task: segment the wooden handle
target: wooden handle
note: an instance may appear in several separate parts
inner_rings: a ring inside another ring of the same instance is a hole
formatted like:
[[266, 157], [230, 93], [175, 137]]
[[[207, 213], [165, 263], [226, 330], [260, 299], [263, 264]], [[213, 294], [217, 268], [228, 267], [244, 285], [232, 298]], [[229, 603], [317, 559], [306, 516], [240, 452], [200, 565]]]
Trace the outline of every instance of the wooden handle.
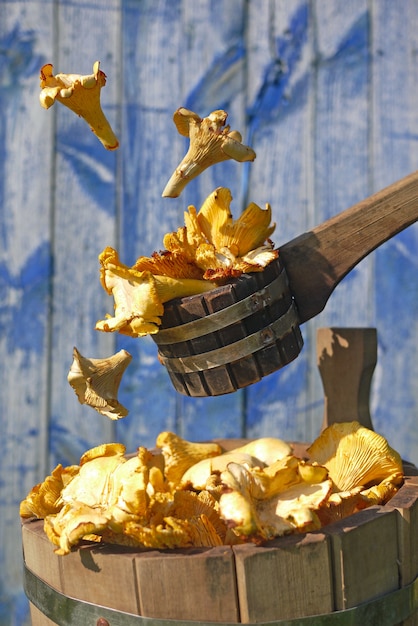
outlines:
[[332, 292], [345, 275], [366, 256], [380, 245], [404, 229], [418, 220], [418, 171], [384, 189], [291, 241], [280, 247], [280, 254], [286, 269], [292, 294], [298, 307], [300, 323], [305, 322], [322, 311]]
[[317, 358], [324, 391], [324, 416], [322, 430], [333, 423], [337, 423], [357, 420], [365, 427], [373, 429], [369, 408], [370, 386], [377, 359], [377, 334], [375, 328], [319, 328], [317, 332]]

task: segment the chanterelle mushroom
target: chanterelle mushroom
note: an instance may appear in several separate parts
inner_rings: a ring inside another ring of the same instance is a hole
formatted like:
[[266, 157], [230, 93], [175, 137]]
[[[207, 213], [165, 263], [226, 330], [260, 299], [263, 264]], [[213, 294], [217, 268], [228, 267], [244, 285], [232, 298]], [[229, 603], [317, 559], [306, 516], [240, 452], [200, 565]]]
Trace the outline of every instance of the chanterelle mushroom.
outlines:
[[222, 110], [216, 110], [206, 117], [202, 119], [195, 113], [184, 108], [179, 108], [174, 114], [173, 119], [178, 131], [182, 135], [190, 138], [190, 145], [187, 153], [170, 178], [162, 194], [163, 197], [178, 197], [189, 181], [196, 177], [207, 168], [214, 164], [225, 160], [232, 159], [241, 162], [254, 160], [256, 156], [255, 152], [249, 147], [241, 143], [242, 138], [239, 132], [230, 130], [230, 125], [225, 126], [228, 113]]
[[100, 69], [100, 64], [97, 60], [93, 66], [93, 75], [65, 74], [61, 73], [54, 76], [52, 63], [42, 66], [40, 75], [41, 85], [40, 104], [48, 110], [57, 100], [83, 118], [107, 150], [114, 150], [118, 148], [119, 142], [103, 112], [100, 103], [100, 90], [106, 83], [106, 76]]
[[262, 271], [278, 254], [269, 238], [275, 229], [275, 223], [271, 224], [271, 208], [269, 204], [264, 210], [254, 203], [250, 204], [238, 218], [234, 221], [230, 208], [232, 197], [229, 188], [219, 187], [207, 197], [198, 213], [194, 207], [190, 205], [185, 215], [185, 227], [179, 228], [177, 232], [168, 233], [164, 238], [164, 245], [169, 252], [178, 256], [182, 256], [190, 263], [200, 268], [205, 279], [221, 281], [230, 277], [237, 277], [244, 272]]
[[113, 295], [115, 304], [115, 312], [113, 317], [109, 316], [105, 319], [97, 322], [96, 329], [107, 332], [117, 331], [135, 337], [139, 337], [158, 332], [164, 310], [163, 303], [177, 297], [187, 296], [213, 289], [214, 285], [203, 280], [189, 279], [178, 279], [162, 275], [154, 275], [149, 271], [140, 271], [134, 267], [130, 268], [120, 262], [117, 252], [108, 246], [100, 255], [99, 259], [101, 263], [101, 283], [109, 295]]
[[316, 512], [326, 500], [332, 488], [332, 482], [320, 470], [317, 474], [317, 480], [306, 482], [298, 469], [299, 460], [289, 455], [275, 464], [277, 469], [265, 468], [260, 470], [247, 468], [232, 462], [221, 476], [226, 491], [221, 495], [219, 503], [221, 516], [237, 536], [244, 540], [257, 543], [293, 532], [303, 532], [318, 529], [322, 525]]
[[377, 504], [385, 504], [396, 492], [403, 481], [403, 467], [400, 455], [390, 447], [385, 438], [379, 434], [360, 425], [357, 421], [333, 424], [324, 430], [308, 449], [311, 460], [315, 461], [326, 467], [333, 484], [333, 492], [319, 512], [322, 522], [328, 523], [346, 516], [360, 509]]
[[188, 441], [171, 432], [163, 432], [158, 435], [156, 442], [157, 447], [161, 449], [165, 462], [165, 474], [168, 482], [174, 485], [179, 484], [185, 472], [193, 465], [204, 459], [217, 456], [223, 451], [218, 443], [197, 443]]
[[68, 381], [74, 390], [80, 403], [89, 405], [103, 415], [115, 420], [125, 417], [128, 413], [127, 409], [118, 402], [117, 395], [123, 373], [133, 358], [126, 350], [122, 350], [108, 358], [100, 359], [89, 359], [81, 355], [77, 348], [73, 349], [73, 362], [67, 377]]
[[378, 484], [382, 481], [392, 479], [397, 485], [403, 481], [403, 470], [401, 456], [391, 448], [385, 438], [381, 435], [360, 425], [359, 422], [334, 423], [324, 430], [308, 449], [311, 460], [315, 461], [326, 467], [337, 491], [347, 491], [360, 486], [364, 488]]

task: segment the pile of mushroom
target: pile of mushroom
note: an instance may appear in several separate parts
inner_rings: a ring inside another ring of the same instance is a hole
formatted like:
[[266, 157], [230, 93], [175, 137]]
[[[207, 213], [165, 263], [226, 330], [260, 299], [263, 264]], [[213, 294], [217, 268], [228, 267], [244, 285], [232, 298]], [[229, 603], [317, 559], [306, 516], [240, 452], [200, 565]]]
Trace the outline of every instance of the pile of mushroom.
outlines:
[[403, 481], [402, 460], [382, 436], [361, 426], [357, 421], [329, 426], [308, 449], [309, 460], [296, 457], [290, 445], [277, 438], [258, 439], [231, 451], [224, 451], [218, 443], [191, 443], [170, 432], [161, 432], [156, 441], [157, 450], [152, 451], [140, 446], [134, 456], [126, 456], [124, 446], [118, 443], [104, 444], [85, 452], [77, 466], [63, 467], [59, 464], [44, 481], [33, 488], [19, 508], [22, 518], [43, 518], [45, 533], [61, 556], [67, 554], [84, 539], [137, 547], [168, 548], [233, 544], [247, 541], [259, 543], [287, 534], [314, 531], [331, 522], [374, 504], [384, 504], [393, 496]]

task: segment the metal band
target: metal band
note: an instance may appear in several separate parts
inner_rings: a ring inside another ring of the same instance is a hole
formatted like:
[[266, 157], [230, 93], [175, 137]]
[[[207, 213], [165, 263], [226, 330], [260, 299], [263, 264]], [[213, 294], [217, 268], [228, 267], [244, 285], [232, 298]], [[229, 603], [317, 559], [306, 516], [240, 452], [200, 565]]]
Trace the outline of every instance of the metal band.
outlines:
[[157, 345], [165, 345], [193, 339], [219, 330], [249, 316], [276, 301], [286, 293], [288, 289], [288, 284], [286, 275], [284, 269], [278, 277], [262, 289], [231, 305], [221, 310], [198, 319], [177, 326], [159, 330], [160, 331], [152, 337]]
[[[27, 597], [44, 615], [60, 626], [96, 626], [100, 617], [103, 625], [105, 619], [110, 626], [187, 626], [213, 626], [214, 622], [163, 619], [138, 616], [71, 598], [57, 591], [36, 576], [25, 566], [24, 571], [24, 586]], [[395, 626], [412, 615], [418, 608], [418, 577], [411, 584], [352, 608], [325, 614], [282, 620], [266, 622], [248, 623], [247, 626], [357, 626], [361, 624], [375, 624], [381, 626]], [[237, 626], [236, 623], [217, 622], [218, 626]]]
[[184, 374], [212, 369], [216, 367], [230, 363], [247, 356], [261, 349], [271, 345], [286, 334], [294, 327], [298, 326], [298, 317], [295, 305], [292, 302], [288, 310], [274, 322], [268, 326], [231, 344], [220, 348], [196, 355], [192, 355], [183, 357], [168, 357], [159, 353], [159, 358], [169, 371]]

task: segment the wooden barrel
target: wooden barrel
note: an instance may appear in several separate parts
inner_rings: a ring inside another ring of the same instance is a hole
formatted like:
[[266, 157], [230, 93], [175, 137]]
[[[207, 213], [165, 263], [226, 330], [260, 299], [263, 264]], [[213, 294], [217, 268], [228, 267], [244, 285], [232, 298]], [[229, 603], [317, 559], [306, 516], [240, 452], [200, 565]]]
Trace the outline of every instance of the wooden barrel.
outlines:
[[298, 356], [303, 346], [295, 304], [290, 292], [285, 270], [278, 258], [262, 271], [244, 275], [230, 283], [203, 294], [174, 300], [166, 303], [160, 332], [152, 336], [158, 347], [160, 360], [166, 367], [175, 388], [180, 393], [191, 396], [213, 396], [230, 393], [254, 383], [286, 365]]
[[[417, 626], [418, 619], [418, 469], [404, 462], [405, 482], [396, 495], [384, 506], [373, 506], [314, 532], [282, 537], [258, 547], [252, 544], [172, 550], [136, 550], [84, 542], [81, 548], [63, 557], [55, 555], [51, 544], [43, 532], [43, 520], [26, 521], [22, 527], [26, 593], [31, 603], [32, 626], [186, 626], [199, 626], [247, 624], [293, 626]], [[371, 376], [377, 358], [376, 333], [371, 329], [318, 329], [318, 362], [325, 392], [324, 427], [339, 420], [347, 408], [367, 427], [372, 427], [368, 406]], [[226, 451], [244, 444], [243, 440], [219, 440]], [[301, 459], [306, 455], [306, 444], [293, 443], [294, 454]]]
[[406, 467], [407, 477], [403, 486], [387, 505], [371, 507], [315, 532], [284, 537], [260, 546], [244, 545], [162, 551], [156, 550], [134, 550], [85, 542], [80, 549], [64, 557], [56, 556], [44, 533], [42, 519], [23, 523], [23, 542], [25, 565], [25, 589], [31, 603], [32, 626], [140, 626], [211, 625], [215, 623], [231, 626], [236, 623], [312, 626], [340, 625], [391, 626], [402, 624], [410, 626], [418, 623], [418, 534], [418, 478]]

